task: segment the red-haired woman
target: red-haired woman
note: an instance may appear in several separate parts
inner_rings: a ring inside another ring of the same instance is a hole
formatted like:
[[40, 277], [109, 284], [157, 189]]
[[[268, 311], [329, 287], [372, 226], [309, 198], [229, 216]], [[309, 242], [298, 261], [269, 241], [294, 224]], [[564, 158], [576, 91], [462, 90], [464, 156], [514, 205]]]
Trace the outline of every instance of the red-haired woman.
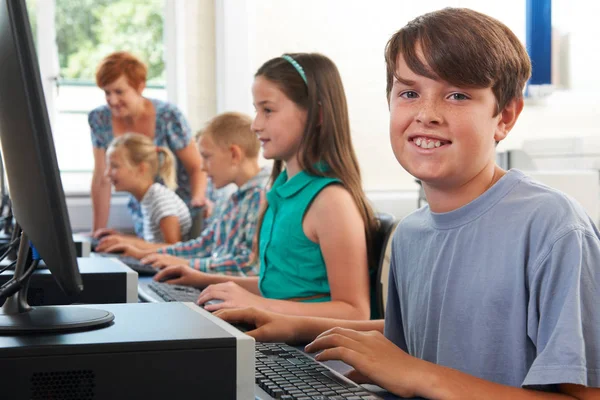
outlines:
[[[129, 132], [139, 133], [152, 138], [157, 146], [166, 146], [177, 156], [177, 193], [189, 207], [204, 205], [207, 179], [201, 168], [201, 158], [192, 138], [190, 126], [181, 112], [175, 105], [159, 100], [147, 98], [141, 95], [146, 85], [147, 67], [139, 59], [127, 52], [116, 52], [103, 59], [97, 68], [96, 83], [105, 93], [107, 104], [92, 110], [88, 117], [94, 150], [94, 170], [91, 191], [93, 210], [93, 229], [97, 237], [106, 227], [108, 221], [111, 195], [111, 185], [104, 175], [106, 148], [113, 138]], [[139, 202], [131, 196], [128, 206], [133, 218], [136, 233], [140, 236], [143, 229]]]

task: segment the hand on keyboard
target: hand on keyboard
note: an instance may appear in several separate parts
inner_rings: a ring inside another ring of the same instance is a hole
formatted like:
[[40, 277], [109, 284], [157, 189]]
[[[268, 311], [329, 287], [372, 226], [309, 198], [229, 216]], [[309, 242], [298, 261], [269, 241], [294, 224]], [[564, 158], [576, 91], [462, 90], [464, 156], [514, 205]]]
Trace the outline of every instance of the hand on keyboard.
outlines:
[[189, 265], [189, 260], [181, 258], [166, 254], [151, 253], [143, 257], [141, 260], [144, 264], [150, 264], [156, 268], [161, 269], [169, 266], [180, 265]]
[[92, 232], [91, 235], [93, 238], [100, 239], [106, 236], [120, 234], [117, 230], [109, 228], [101, 228]]
[[297, 324], [302, 320], [296, 317], [279, 314], [253, 308], [243, 308], [241, 309], [227, 309], [216, 311], [214, 315], [233, 325], [238, 324], [243, 324], [252, 328], [246, 333], [260, 342], [278, 342], [297, 343], [301, 342], [305, 343], [315, 337], [302, 337], [297, 334], [303, 331], [302, 326]]
[[130, 244], [122, 243], [118, 243], [107, 248], [104, 252], [113, 253], [118, 253], [126, 256], [135, 258], [139, 260], [148, 254], [148, 251], [140, 249], [134, 245]]
[[108, 252], [108, 249], [118, 244], [124, 244], [123, 236], [116, 234], [112, 234], [105, 236], [101, 237], [98, 243], [95, 248], [96, 252]]
[[378, 331], [362, 332], [337, 327], [329, 330], [317, 337], [313, 342], [306, 346], [306, 352], [322, 352], [315, 357], [318, 361], [340, 360], [353, 367], [359, 374], [368, 379], [373, 383], [401, 397], [416, 397], [413, 390], [414, 382], [418, 381], [420, 377], [413, 375], [419, 372], [422, 361], [409, 355], [398, 347]]
[[213, 299], [223, 299], [222, 303], [206, 306], [205, 309], [212, 312], [224, 308], [238, 308], [252, 306], [250, 307], [266, 308], [267, 304], [264, 304], [270, 300], [248, 291], [236, 283], [230, 281], [230, 282], [215, 284], [208, 286], [201, 294], [198, 301], [201, 304]]
[[171, 284], [175, 284], [196, 287], [204, 287], [210, 284], [210, 279], [212, 278], [210, 275], [191, 268], [187, 265], [170, 266], [162, 269], [154, 276], [154, 280], [160, 282], [167, 282]]
[[[335, 399], [380, 400], [380, 397], [334, 372], [322, 364], [317, 362], [299, 350], [283, 343], [261, 343], [257, 342], [255, 346], [255, 381], [258, 387], [272, 398], [281, 399], [310, 399], [331, 400]], [[263, 398], [258, 391], [259, 398]]]

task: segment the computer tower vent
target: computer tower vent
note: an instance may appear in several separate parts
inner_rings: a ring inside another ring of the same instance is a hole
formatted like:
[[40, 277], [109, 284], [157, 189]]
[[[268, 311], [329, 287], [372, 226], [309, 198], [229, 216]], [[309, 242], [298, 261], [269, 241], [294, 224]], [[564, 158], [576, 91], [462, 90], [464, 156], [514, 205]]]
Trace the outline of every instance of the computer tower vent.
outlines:
[[90, 370], [75, 370], [71, 371], [62, 371], [52, 372], [34, 373], [31, 378], [31, 400], [44, 400], [48, 399], [59, 400], [90, 400], [94, 399], [95, 387], [95, 374]]

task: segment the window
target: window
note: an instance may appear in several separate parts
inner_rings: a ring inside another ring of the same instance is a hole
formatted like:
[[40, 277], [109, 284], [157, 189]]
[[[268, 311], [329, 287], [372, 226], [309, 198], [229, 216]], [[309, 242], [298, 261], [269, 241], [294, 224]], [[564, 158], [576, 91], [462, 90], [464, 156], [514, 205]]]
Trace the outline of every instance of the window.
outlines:
[[[163, 35], [165, 0], [27, 0], [28, 7], [37, 49], [48, 108], [51, 119], [58, 161], [66, 193], [89, 193], [93, 163], [93, 154], [87, 117], [89, 111], [105, 103], [104, 94], [95, 84], [95, 69], [101, 59], [112, 51], [125, 50], [130, 51], [142, 59], [148, 66], [148, 82], [144, 96], [167, 100], [165, 83], [166, 78]], [[47, 33], [55, 31], [55, 36]]]

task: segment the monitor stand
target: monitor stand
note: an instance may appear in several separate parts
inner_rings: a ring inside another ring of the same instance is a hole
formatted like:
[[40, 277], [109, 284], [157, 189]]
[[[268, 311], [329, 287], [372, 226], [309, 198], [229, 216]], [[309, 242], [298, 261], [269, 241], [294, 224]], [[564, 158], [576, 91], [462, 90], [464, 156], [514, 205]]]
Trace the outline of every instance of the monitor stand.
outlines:
[[[94, 329], [106, 326], [114, 320], [114, 315], [107, 311], [83, 307], [69, 306], [48, 306], [30, 307], [29, 310], [10, 315], [5, 312], [6, 304], [3, 308], [4, 313], [0, 315], [0, 335], [5, 334], [22, 334], [58, 332], [67, 331], [76, 331]], [[7, 299], [7, 303], [12, 299]]]
[[[84, 307], [64, 306], [49, 306], [31, 307], [27, 302], [27, 290], [30, 277], [26, 277], [20, 289], [10, 297], [6, 299], [0, 314], [0, 334], [25, 334], [47, 332], [77, 331], [101, 328], [111, 323], [114, 319], [114, 315], [108, 311]], [[22, 232], [15, 271], [13, 279], [18, 280], [24, 276], [29, 252], [29, 241], [26, 235]]]

